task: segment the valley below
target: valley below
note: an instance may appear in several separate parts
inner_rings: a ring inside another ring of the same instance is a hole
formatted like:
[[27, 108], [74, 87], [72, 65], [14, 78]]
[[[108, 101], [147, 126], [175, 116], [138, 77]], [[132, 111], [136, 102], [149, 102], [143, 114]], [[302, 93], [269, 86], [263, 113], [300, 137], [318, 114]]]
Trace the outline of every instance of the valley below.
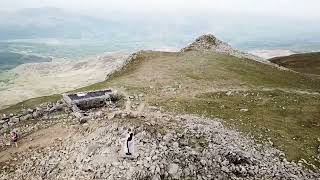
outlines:
[[121, 66], [127, 55], [122, 53], [113, 53], [113, 54], [79, 60], [63, 60], [54, 62], [40, 63], [30, 63], [21, 65], [7, 73], [14, 73], [13, 77], [9, 79], [9, 81], [0, 84], [0, 97], [1, 101], [0, 108], [4, 108], [10, 105], [32, 98], [66, 92], [85, 86], [102, 81], [105, 79], [108, 74]]

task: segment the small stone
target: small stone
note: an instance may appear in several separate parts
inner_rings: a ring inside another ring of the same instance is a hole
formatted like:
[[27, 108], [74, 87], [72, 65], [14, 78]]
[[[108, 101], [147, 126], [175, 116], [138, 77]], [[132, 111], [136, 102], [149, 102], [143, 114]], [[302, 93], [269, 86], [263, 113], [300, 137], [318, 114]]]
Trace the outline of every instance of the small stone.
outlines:
[[249, 175], [253, 176], [255, 174], [253, 170], [250, 170], [248, 171]]
[[230, 171], [226, 166], [222, 166], [221, 170], [224, 172], [229, 173]]
[[109, 113], [107, 117], [108, 119], [109, 120], [113, 119], [116, 115], [116, 113], [112, 112], [113, 113]]
[[156, 166], [155, 172], [156, 171], [158, 173], [160, 173], [160, 169], [161, 170], [159, 166]]
[[228, 91], [227, 93], [226, 91], [226, 95], [229, 96], [233, 94], [232, 91]]
[[224, 160], [222, 163], [222, 165], [226, 166], [230, 163], [226, 160]]
[[158, 156], [156, 155], [152, 157], [152, 160], [154, 160], [158, 159]]
[[179, 146], [178, 142], [174, 142], [173, 145], [174, 148], [178, 148]]
[[82, 170], [86, 172], [92, 172], [93, 170], [94, 169], [90, 166], [85, 166], [85, 168], [84, 166]]
[[245, 167], [241, 166], [240, 172], [244, 175], [247, 173], [247, 169], [246, 171]]
[[248, 112], [250, 110], [246, 109], [240, 109], [240, 112]]
[[189, 176], [190, 174], [190, 170], [187, 168], [185, 168], [184, 171], [184, 176]]
[[21, 117], [20, 118], [21, 121], [24, 121], [32, 119], [32, 114], [29, 114], [25, 115]]
[[10, 122], [14, 124], [18, 123], [20, 120], [20, 118], [16, 117], [12, 117], [11, 119], [10, 117]]
[[34, 119], [35, 118], [40, 118], [38, 117], [42, 116], [42, 111], [34, 111], [33, 114]]
[[200, 162], [202, 166], [205, 166], [206, 165], [206, 161], [203, 159], [202, 158]]
[[89, 119], [85, 117], [81, 117], [79, 120], [80, 124], [83, 124], [87, 122], [88, 120]]
[[179, 172], [180, 168], [178, 164], [172, 163], [171, 163], [168, 168], [168, 172], [170, 176], [171, 175], [174, 179], [180, 179], [180, 174]]
[[151, 165], [147, 162], [144, 162], [143, 166], [144, 164], [144, 167], [149, 168], [150, 166]]
[[161, 179], [160, 175], [157, 174], [153, 176], [152, 179], [153, 180], [161, 180]]

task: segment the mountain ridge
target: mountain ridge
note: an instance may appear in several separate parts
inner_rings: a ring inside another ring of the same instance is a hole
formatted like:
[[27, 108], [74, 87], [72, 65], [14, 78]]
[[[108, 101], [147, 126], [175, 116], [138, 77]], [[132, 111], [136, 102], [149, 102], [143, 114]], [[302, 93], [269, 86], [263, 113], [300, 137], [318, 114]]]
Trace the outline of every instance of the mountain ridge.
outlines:
[[277, 57], [269, 59], [269, 61], [278, 65], [301, 73], [313, 75], [320, 75], [320, 52], [313, 52], [309, 53], [304, 53], [289, 55], [290, 56]]

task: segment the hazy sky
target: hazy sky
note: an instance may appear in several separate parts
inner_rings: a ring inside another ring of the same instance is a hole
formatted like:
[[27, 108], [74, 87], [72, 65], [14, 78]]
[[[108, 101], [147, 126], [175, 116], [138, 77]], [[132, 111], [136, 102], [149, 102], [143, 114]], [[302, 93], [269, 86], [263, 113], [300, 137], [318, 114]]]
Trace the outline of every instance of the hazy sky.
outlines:
[[188, 13], [194, 11], [217, 11], [229, 13], [263, 14], [265, 15], [280, 16], [287, 16], [307, 18], [320, 18], [320, 12], [318, 9], [320, 6], [320, 0], [1, 0], [0, 9], [12, 10], [22, 8], [42, 7], [47, 6], [67, 9], [75, 11], [100, 12], [107, 11], [107, 10], [120, 11], [128, 11], [135, 12], [135, 11], [152, 13], [153, 12]]

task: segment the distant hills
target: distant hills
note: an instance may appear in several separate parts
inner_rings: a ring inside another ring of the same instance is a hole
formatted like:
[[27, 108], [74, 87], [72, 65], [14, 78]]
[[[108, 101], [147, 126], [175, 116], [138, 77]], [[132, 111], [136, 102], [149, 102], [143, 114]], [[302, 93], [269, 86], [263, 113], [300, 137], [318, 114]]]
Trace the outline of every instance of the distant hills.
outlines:
[[320, 75], [320, 52], [317, 52], [313, 53], [308, 53], [289, 55], [291, 56], [278, 57], [270, 59], [270, 61], [279, 65], [293, 70], [299, 72], [309, 74], [313, 74]]
[[47, 57], [42, 57], [34, 55], [26, 55], [18, 53], [12, 52], [1, 52], [0, 50], [0, 72], [2, 71], [11, 69], [19, 65], [27, 63], [44, 62], [48, 62], [52, 60], [51, 58]]
[[63, 11], [63, 10], [55, 8], [36, 8], [34, 9], [23, 9], [19, 11], [13, 12], [4, 12], [0, 13], [0, 40], [15, 39], [48, 38], [80, 38], [84, 36], [89, 37], [93, 35], [98, 36], [102, 34], [109, 34], [118, 30], [113, 28], [120, 26], [105, 20], [77, 14]]
[[234, 47], [242, 50], [269, 49], [289, 49], [295, 51], [310, 51], [320, 49], [319, 41], [320, 39], [319, 31], [320, 27], [319, 23], [311, 21], [306, 21], [289, 18], [279, 17], [275, 18], [265, 17], [253, 17], [248, 15], [230, 14], [226, 14], [215, 12], [189, 14], [188, 16], [181, 15], [161, 14], [152, 16], [147, 14], [126, 14], [122, 12], [105, 12], [106, 15], [96, 16], [91, 13], [77, 12], [71, 12], [56, 8], [34, 8], [22, 9], [12, 12], [0, 12], [0, 40], [29, 39], [51, 38], [64, 39], [84, 39], [106, 41], [110, 42], [110, 46], [115, 45], [120, 46], [126, 43], [134, 42], [139, 45], [146, 42], [153, 42], [151, 47], [168, 46], [181, 48], [186, 44], [191, 42], [195, 36], [198, 36], [209, 32], [213, 32]]

